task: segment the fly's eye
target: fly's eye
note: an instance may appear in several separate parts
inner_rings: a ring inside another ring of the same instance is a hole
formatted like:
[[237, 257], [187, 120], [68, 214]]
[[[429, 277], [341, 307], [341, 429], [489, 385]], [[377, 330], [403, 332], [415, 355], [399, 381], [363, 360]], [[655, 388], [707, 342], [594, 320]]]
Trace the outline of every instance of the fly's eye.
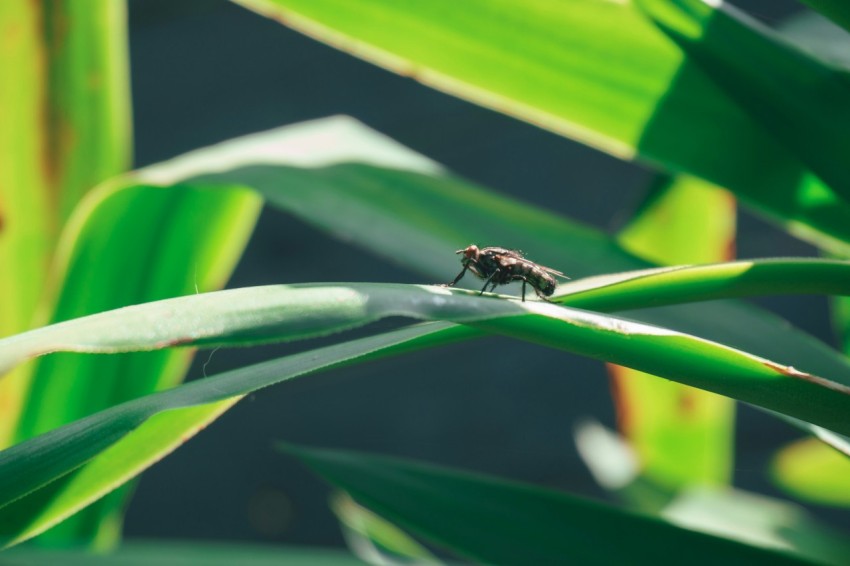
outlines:
[[474, 245], [469, 245], [463, 252], [465, 257], [469, 259], [477, 259], [479, 255], [479, 248]]

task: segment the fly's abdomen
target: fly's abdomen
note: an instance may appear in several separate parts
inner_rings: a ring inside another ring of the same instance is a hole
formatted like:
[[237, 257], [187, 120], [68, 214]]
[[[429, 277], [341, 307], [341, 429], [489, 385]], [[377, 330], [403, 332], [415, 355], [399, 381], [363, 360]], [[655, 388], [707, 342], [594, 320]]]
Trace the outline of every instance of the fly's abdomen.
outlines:
[[526, 280], [541, 294], [548, 297], [552, 295], [555, 289], [557, 284], [555, 279], [552, 275], [536, 266], [533, 266], [525, 276]]

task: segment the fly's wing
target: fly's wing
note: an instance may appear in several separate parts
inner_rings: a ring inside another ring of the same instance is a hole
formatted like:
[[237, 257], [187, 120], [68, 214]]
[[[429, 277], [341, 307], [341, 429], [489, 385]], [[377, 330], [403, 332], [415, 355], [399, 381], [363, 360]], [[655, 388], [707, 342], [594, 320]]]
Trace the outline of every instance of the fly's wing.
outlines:
[[522, 252], [518, 250], [514, 250], [498, 247], [486, 247], [481, 250], [481, 254], [488, 254], [494, 256], [501, 256], [513, 258], [518, 259], [523, 259], [524, 257]]
[[538, 264], [534, 264], [538, 267], [543, 270], [553, 275], [567, 279], [572, 279], [563, 273], [557, 270]]

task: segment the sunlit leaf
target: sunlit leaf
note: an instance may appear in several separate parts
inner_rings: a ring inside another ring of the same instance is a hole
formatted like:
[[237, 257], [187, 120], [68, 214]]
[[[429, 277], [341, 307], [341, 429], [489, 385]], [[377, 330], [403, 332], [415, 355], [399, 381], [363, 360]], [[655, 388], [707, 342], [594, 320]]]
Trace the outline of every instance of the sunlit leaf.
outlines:
[[776, 484], [789, 493], [803, 500], [824, 505], [850, 507], [850, 462], [846, 455], [812, 438], [807, 438], [795, 442], [783, 448], [777, 455], [771, 465], [772, 476]]
[[850, 171], [842, 163], [850, 148], [846, 132], [850, 125], [850, 80], [843, 69], [833, 68], [807, 55], [726, 5], [715, 8], [702, 0], [638, 0], [634, 3], [647, 13], [661, 30], [676, 42], [693, 62], [732, 99], [742, 106], [762, 127], [800, 159], [807, 167], [832, 188], [845, 203], [850, 202]]
[[[797, 234], [837, 249], [846, 248], [850, 238], [850, 206], [807, 169], [800, 157], [776, 141], [763, 124], [743, 110], [671, 41], [645, 18], [635, 3], [604, 0], [529, 0], [520, 7], [510, 0], [427, 1], [365, 0], [355, 3], [344, 0], [238, 0], [239, 3], [350, 53], [450, 93], [528, 121], [619, 156], [645, 160], [674, 172], [693, 174], [736, 193], [742, 200], [776, 218]], [[723, 46], [726, 38], [711, 36], [712, 45]], [[816, 85], [807, 94], [817, 99]]]
[[[641, 461], [642, 475], [672, 490], [697, 484], [715, 485], [728, 483], [731, 478], [734, 440], [734, 401], [619, 366], [610, 366], [619, 428], [628, 439]], [[682, 175], [676, 177], [662, 176], [656, 180], [640, 210], [618, 234], [617, 239], [626, 249], [661, 264], [711, 263], [731, 259], [735, 236], [736, 203], [731, 195], [695, 178]]]

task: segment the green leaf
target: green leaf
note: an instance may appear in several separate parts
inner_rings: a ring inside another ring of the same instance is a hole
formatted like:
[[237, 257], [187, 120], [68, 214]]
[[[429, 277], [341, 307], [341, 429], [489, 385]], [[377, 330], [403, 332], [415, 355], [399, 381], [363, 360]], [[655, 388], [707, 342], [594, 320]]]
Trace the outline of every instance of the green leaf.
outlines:
[[[0, 6], [0, 69], [0, 164], [0, 270], [0, 336], [16, 333], [46, 320], [54, 297], [48, 267], [59, 243], [59, 235], [72, 212], [87, 192], [106, 179], [124, 172], [130, 166], [132, 142], [125, 2], [116, 0], [30, 2], [11, 0]], [[7, 446], [21, 431], [17, 429], [21, 415], [33, 415], [34, 403], [26, 406], [32, 368], [24, 366], [0, 383], [0, 446]], [[43, 409], [67, 406], [67, 400], [49, 394], [38, 399]]]
[[[495, 300], [437, 287], [365, 284], [332, 286], [281, 286], [234, 290], [165, 300], [73, 320], [0, 341], [0, 351], [7, 360], [22, 355], [65, 348], [83, 351], [113, 351], [195, 343], [241, 343], [284, 338], [292, 339], [324, 334], [392, 315], [445, 318], [472, 324], [486, 331], [505, 333], [566, 349], [639, 367], [660, 375], [707, 388], [789, 412], [840, 431], [850, 430], [846, 416], [847, 395], [841, 392], [850, 381], [850, 366], [832, 377], [839, 382], [826, 381], [710, 342], [621, 320], [544, 303]], [[287, 365], [308, 363], [309, 369], [328, 366], [348, 358], [332, 358], [338, 350], [350, 357], [374, 350], [359, 343], [346, 343], [330, 350], [316, 351], [281, 361], [281, 365], [197, 382], [109, 409], [0, 452], [0, 491], [6, 504], [68, 473], [113, 444], [158, 411], [217, 402], [281, 380]], [[180, 434], [166, 421], [158, 426], [153, 420], [144, 426], [159, 427], [151, 437], [160, 440], [119, 450], [141, 455], [129, 470], [118, 464], [129, 459], [116, 457], [89, 476], [98, 481], [81, 480], [73, 484], [86, 489], [74, 493], [69, 502], [41, 516], [45, 498], [56, 498], [50, 486], [15, 503], [3, 514], [9, 539], [21, 540], [39, 532], [136, 473], [168, 451]], [[416, 327], [402, 332], [420, 333], [432, 344], [480, 335], [463, 327]], [[405, 339], [392, 334], [374, 339], [392, 341], [391, 346], [403, 349]], [[246, 386], [246, 376], [260, 375]]]
[[736, 211], [736, 202], [729, 193], [698, 179], [682, 175], [674, 177], [660, 174], [653, 183], [642, 205], [625, 227], [618, 233], [616, 239], [625, 249], [652, 262], [665, 265], [713, 263], [731, 259], [730, 249], [734, 246]]
[[[50, 63], [45, 74], [47, 126], [48, 130], [45, 135], [47, 154], [45, 165], [59, 199], [52, 204], [60, 228], [70, 217], [79, 201], [100, 182], [126, 171], [131, 164], [132, 144], [130, 88], [125, 2], [109, 0], [81, 3], [70, 0], [46, 2], [42, 7], [41, 20], [45, 52], [49, 53]], [[23, 71], [31, 74], [32, 67]]]
[[[15, 333], [32, 326], [54, 248], [63, 223], [84, 193], [102, 181], [127, 170], [132, 152], [124, 1], [116, 0], [97, 0], [81, 3], [70, 0], [58, 0], [45, 3], [11, 0], [0, 3], [0, 69], [0, 164], [0, 291], [0, 337]], [[7, 445], [13, 434], [26, 390], [24, 370], [20, 376], [0, 383], [0, 446]]]
[[[359, 326], [390, 315], [423, 318], [441, 317], [463, 323], [480, 323], [487, 318], [533, 313], [582, 318], [577, 308], [610, 311], [737, 296], [820, 292], [849, 293], [850, 262], [810, 259], [792, 260], [755, 260], [703, 266], [662, 268], [581, 280], [564, 285], [554, 300], [574, 308], [561, 308], [549, 302], [533, 301], [520, 302], [513, 296], [507, 301], [481, 301], [477, 293], [438, 286], [362, 283], [278, 285], [237, 289], [186, 296], [126, 307], [55, 324], [0, 340], [0, 368], [8, 369], [30, 358], [53, 352], [110, 353], [151, 350], [173, 346], [250, 344], [321, 336]], [[839, 376], [850, 376], [850, 363], [846, 363]], [[774, 286], [775, 277], [782, 278], [784, 285]]]
[[[91, 352], [109, 352], [160, 347], [178, 344], [228, 344], [311, 337], [361, 325], [391, 315], [465, 323], [479, 330], [504, 334], [638, 369], [773, 409], [847, 435], [850, 429], [846, 411], [850, 404], [850, 366], [837, 375], [816, 376], [702, 339], [630, 321], [540, 302], [501, 300], [438, 287], [379, 284], [273, 286], [231, 290], [165, 300], [84, 317], [0, 341], [0, 350], [4, 355], [64, 349]], [[35, 473], [0, 477], [0, 491], [8, 502], [45, 482]], [[78, 466], [98, 449], [81, 444], [83, 436], [72, 441], [63, 437], [62, 451], [84, 450], [71, 456]], [[22, 458], [28, 442], [0, 452], [0, 470]], [[226, 389], [219, 384], [214, 398], [196, 398], [193, 403], [208, 403], [246, 391]], [[56, 429], [33, 440], [37, 446], [46, 437], [55, 438]], [[165, 398], [186, 388], [179, 388], [161, 393]], [[74, 423], [94, 430], [85, 420]], [[189, 384], [190, 392], [200, 385]]]
[[244, 394], [278, 382], [352, 362], [386, 356], [469, 337], [473, 334], [465, 328], [443, 323], [420, 325], [385, 334], [315, 350], [215, 376], [121, 404], [59, 428], [0, 452], [0, 495], [3, 499], [0, 511], [0, 544], [11, 547], [46, 530], [139, 473], [169, 453], [220, 412], [239, 400]]
[[394, 459], [349, 452], [298, 448], [280, 444], [280, 449], [294, 456], [334, 485], [349, 492], [357, 501], [404, 528], [466, 557], [487, 563], [550, 564], [569, 562], [584, 564], [635, 564], [666, 563], [674, 556], [693, 564], [799, 563], [804, 561], [790, 552], [754, 547], [680, 528], [648, 516], [634, 514], [558, 492], [473, 474]]
[[[610, 366], [619, 428], [636, 452], [642, 467], [642, 475], [672, 491], [695, 484], [717, 485], [730, 483], [734, 444], [734, 404], [732, 400], [619, 366]], [[727, 259], [734, 247], [736, 202], [731, 195], [695, 178], [682, 175], [677, 177], [664, 176], [657, 179], [641, 209], [618, 235], [618, 241], [627, 249], [661, 264], [709, 263]]]
[[[184, 190], [202, 190], [211, 183], [227, 188], [241, 182], [252, 185], [320, 226], [327, 223], [337, 234], [428, 274], [437, 280], [447, 281], [459, 268], [452, 250], [471, 241], [511, 242], [535, 251], [533, 258], [566, 270], [573, 276], [645, 266], [598, 232], [573, 224], [560, 217], [486, 192], [444, 173], [436, 164], [349, 120], [338, 118], [267, 132], [197, 152], [140, 172], [127, 182], [146, 187], [149, 182], [180, 183]], [[670, 307], [662, 314], [652, 311], [658, 324], [691, 329], [702, 335], [820, 375], [842, 375], [849, 370], [846, 360], [829, 348], [763, 314], [739, 306], [717, 303], [709, 306], [697, 305]], [[162, 444], [169, 445], [176, 433], [164, 427], [159, 431]], [[90, 501], [104, 495], [103, 491], [81, 495], [81, 500]], [[336, 201], [350, 206], [344, 215], [330, 205]], [[586, 306], [602, 309], [602, 303], [592, 296]], [[184, 180], [206, 174], [206, 182]], [[145, 447], [150, 454], [159, 454], [155, 446]], [[735, 274], [745, 280], [746, 267]], [[263, 167], [243, 167], [259, 161]], [[114, 479], [104, 477], [104, 485], [110, 484]], [[639, 313], [641, 318], [650, 319], [649, 313]], [[216, 176], [208, 175], [211, 170], [221, 172]]]
[[850, 462], [846, 455], [812, 438], [807, 438], [795, 442], [783, 448], [776, 456], [771, 465], [771, 475], [774, 482], [791, 495], [809, 502], [825, 505], [844, 507], [850, 507]]
[[[226, 282], [250, 235], [261, 202], [255, 193], [238, 187], [175, 187], [125, 186], [112, 182], [89, 195], [68, 224], [49, 285], [57, 296], [51, 320], [62, 320], [145, 301], [219, 288]], [[193, 351], [181, 350], [133, 353], [107, 357], [56, 355], [38, 362], [29, 376], [26, 408], [17, 426], [17, 439], [25, 439], [119, 403], [179, 383], [185, 373]], [[98, 546], [108, 546], [112, 541], [105, 535], [109, 516], [123, 506], [123, 498], [117, 496], [47, 534], [56, 544], [95, 538], [98, 531], [103, 534]]]
[[28, 548], [17, 548], [3, 553], [4, 566], [52, 566], [58, 564], [69, 566], [146, 566], [154, 563], [160, 566], [229, 566], [236, 564], [247, 566], [278, 566], [282, 564], [298, 564], [308, 566], [358, 566], [364, 563], [348, 554], [332, 550], [308, 548], [304, 547], [186, 542], [158, 541], [124, 543], [115, 553], [99, 554], [69, 550], [44, 550]]
[[[427, 281], [448, 281], [460, 268], [453, 251], [474, 241], [483, 245], [505, 245], [527, 251], [533, 260], [560, 269], [574, 278], [646, 267], [647, 263], [627, 253], [608, 236], [553, 213], [484, 190], [442, 170], [439, 165], [348, 118], [336, 117], [256, 134], [190, 153], [138, 173], [141, 181], [169, 184], [195, 179], [206, 183], [244, 183], [265, 195], [271, 203], [352, 244], [360, 246], [427, 276]], [[810, 372], [828, 374], [846, 366], [846, 358], [763, 310], [728, 302], [709, 305], [690, 305], [629, 314], [634, 318], [707, 338], [786, 364], [807, 367]]]
[[850, 31], [850, 7], [842, 0], [802, 0], [805, 4], [827, 16], [833, 21]]
[[[252, 192], [236, 187], [211, 188], [178, 186], [167, 188], [113, 184], [91, 195], [73, 219], [63, 237], [65, 245], [60, 252], [52, 282], [59, 290], [51, 320], [61, 321], [138, 303], [220, 288], [226, 282], [250, 235], [261, 202]], [[19, 438], [26, 438], [125, 400], [177, 383], [182, 377], [189, 351], [152, 353], [104, 358], [69, 356], [56, 356], [41, 361], [34, 369], [29, 397], [39, 402], [28, 408], [19, 427]]]
[[400, 563], [413, 562], [417, 564], [441, 564], [428, 550], [399, 528], [360, 505], [344, 492], [337, 492], [331, 498], [331, 508], [343, 527], [343, 533], [349, 547], [355, 554], [366, 562], [372, 564]]
[[[522, 119], [624, 158], [637, 157], [673, 172], [690, 174], [727, 188], [749, 204], [780, 220], [798, 235], [841, 250], [850, 240], [850, 206], [819, 180], [794, 153], [773, 139], [773, 133], [744, 111], [673, 43], [646, 19], [635, 3], [600, 0], [530, 0], [519, 5], [509, 0], [428, 1], [364, 0], [355, 5], [344, 0], [238, 0], [239, 3], [350, 53], [450, 93]], [[817, 87], [805, 94], [817, 101]], [[722, 46], [725, 39], [710, 37]]]
[[842, 164], [850, 148], [846, 132], [850, 125], [850, 79], [843, 70], [833, 68], [798, 50], [767, 30], [727, 7], [716, 9], [701, 0], [639, 0], [635, 3], [731, 98], [737, 102], [771, 134], [835, 191], [846, 202], [850, 201], [850, 171]]
[[[0, 108], [5, 109], [0, 124], [0, 191], [0, 263], [5, 275], [0, 278], [0, 337], [13, 334], [29, 328], [39, 295], [38, 282], [44, 279], [45, 266], [54, 241], [50, 236], [57, 228], [49, 222], [51, 205], [47, 180], [41, 157], [46, 132], [42, 130], [41, 98], [44, 86], [44, 76], [32, 71], [42, 55], [43, 34], [39, 24], [39, 8], [33, 2], [13, 1], [0, 3], [0, 35], [6, 39], [0, 45], [0, 66], [5, 70], [0, 75]], [[17, 411], [19, 393], [7, 390], [8, 384], [0, 385], [0, 397], [4, 406]], [[12, 221], [26, 217], [28, 222]], [[6, 436], [6, 431], [0, 431], [0, 439]], [[9, 277], [7, 273], [16, 273], [16, 277]]]
[[782, 21], [776, 31], [781, 33], [783, 38], [797, 45], [803, 50], [810, 52], [840, 68], [850, 69], [850, 53], [847, 48], [850, 44], [850, 34], [844, 29], [817, 13], [805, 11], [796, 14]]
[[[269, 201], [351, 244], [359, 245], [427, 276], [429, 281], [448, 281], [460, 268], [452, 251], [471, 243], [506, 245], [527, 251], [532, 259], [564, 271], [573, 278], [645, 267], [646, 263], [628, 254], [602, 233], [541, 209], [486, 191], [445, 172], [436, 164], [349, 119], [337, 117], [257, 134], [191, 153], [138, 173], [143, 181], [171, 184], [192, 179], [207, 183], [244, 183], [261, 192]], [[829, 374], [846, 366], [847, 360], [829, 348], [764, 311], [728, 302], [709, 305], [692, 305], [635, 313], [628, 316], [714, 340], [785, 364], [805, 367], [814, 373]]]
[[842, 533], [837, 533], [817, 522], [803, 509], [784, 501], [728, 487], [689, 486], [674, 492], [661, 486], [646, 476], [634, 453], [617, 434], [596, 423], [585, 423], [576, 429], [576, 443], [580, 453], [595, 479], [603, 486], [650, 513], [681, 527], [768, 548], [788, 549], [819, 563], [842, 563], [850, 553], [850, 544]]

